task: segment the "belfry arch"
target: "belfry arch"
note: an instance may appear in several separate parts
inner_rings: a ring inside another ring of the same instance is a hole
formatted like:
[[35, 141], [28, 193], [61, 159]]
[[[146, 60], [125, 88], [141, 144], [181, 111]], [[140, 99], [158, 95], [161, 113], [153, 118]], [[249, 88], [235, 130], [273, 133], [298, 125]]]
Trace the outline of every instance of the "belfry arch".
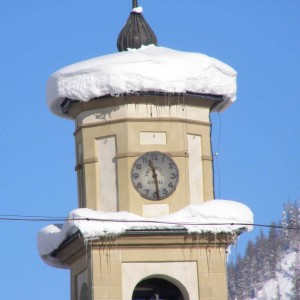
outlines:
[[[159, 262], [161, 263], [155, 262], [133, 263], [124, 263], [122, 267], [123, 274], [122, 278], [123, 294], [123, 300], [136, 300], [147, 299], [146, 296], [150, 297], [151, 300], [156, 291], [160, 292], [169, 287], [174, 295], [174, 297], [169, 296], [165, 296], [157, 299], [184, 300], [191, 300], [198, 299], [199, 292], [198, 288], [197, 269], [197, 264], [193, 262]], [[133, 296], [144, 296], [140, 298], [133, 298]], [[148, 293], [139, 293], [142, 291], [148, 291]]]
[[132, 300], [158, 300], [162, 299], [167, 300], [189, 300], [188, 293], [184, 286], [174, 279], [169, 277], [160, 275], [155, 275], [157, 276], [152, 276], [144, 279], [139, 282], [135, 287], [132, 296]]
[[84, 283], [81, 288], [80, 295], [80, 300], [86, 300], [90, 299], [87, 297], [89, 297], [88, 292], [88, 287], [87, 283]]

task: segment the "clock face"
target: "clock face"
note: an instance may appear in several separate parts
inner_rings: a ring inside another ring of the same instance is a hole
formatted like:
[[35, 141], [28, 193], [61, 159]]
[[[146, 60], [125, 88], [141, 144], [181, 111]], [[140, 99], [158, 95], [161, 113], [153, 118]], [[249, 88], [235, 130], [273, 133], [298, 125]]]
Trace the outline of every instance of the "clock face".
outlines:
[[134, 187], [142, 197], [151, 200], [161, 200], [166, 198], [170, 196], [176, 189], [178, 183], [179, 177], [179, 172], [176, 164], [172, 158], [168, 155], [161, 152], [156, 151], [154, 152], [148, 152], [144, 154], [137, 159], [132, 167], [131, 173], [131, 177], [132, 181]]

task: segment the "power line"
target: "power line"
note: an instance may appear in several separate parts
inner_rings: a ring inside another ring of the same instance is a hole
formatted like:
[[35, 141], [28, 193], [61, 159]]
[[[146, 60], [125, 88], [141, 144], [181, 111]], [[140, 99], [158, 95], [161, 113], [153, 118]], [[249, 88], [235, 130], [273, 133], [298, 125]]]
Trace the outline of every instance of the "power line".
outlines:
[[13, 215], [0, 215], [0, 221], [9, 221], [32, 222], [40, 222], [57, 221], [55, 222], [63, 221], [61, 222], [68, 221], [91, 221], [104, 222], [127, 223], [151, 223], [156, 224], [175, 225], [198, 226], [247, 226], [260, 227], [280, 229], [291, 230], [300, 230], [300, 227], [287, 227], [280, 225], [272, 225], [253, 223], [242, 223], [228, 222], [224, 222], [216, 223], [218, 222], [210, 223], [188, 222], [162, 221], [156, 220], [125, 220], [93, 218], [83, 217], [66, 218], [64, 217], [39, 216]]

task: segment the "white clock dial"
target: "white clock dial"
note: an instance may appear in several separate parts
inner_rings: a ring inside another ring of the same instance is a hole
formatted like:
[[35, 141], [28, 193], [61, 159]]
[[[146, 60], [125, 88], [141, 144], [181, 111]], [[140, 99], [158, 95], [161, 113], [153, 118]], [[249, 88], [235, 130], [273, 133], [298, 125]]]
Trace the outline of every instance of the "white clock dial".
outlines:
[[179, 177], [179, 172], [176, 164], [172, 158], [167, 154], [157, 151], [152, 152], [148, 152], [144, 154], [137, 159], [132, 167], [131, 173], [131, 177], [133, 185], [140, 195], [144, 198], [151, 200], [161, 200], [166, 198], [170, 196], [176, 189], [178, 183]]

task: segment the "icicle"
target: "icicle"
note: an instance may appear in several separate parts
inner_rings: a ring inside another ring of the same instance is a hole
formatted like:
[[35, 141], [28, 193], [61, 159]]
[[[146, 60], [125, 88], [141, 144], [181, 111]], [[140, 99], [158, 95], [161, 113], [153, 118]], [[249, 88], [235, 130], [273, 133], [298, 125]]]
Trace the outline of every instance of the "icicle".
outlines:
[[211, 278], [211, 274], [210, 261], [210, 254], [211, 250], [206, 247], [206, 251], [207, 263], [208, 273], [209, 279]]
[[214, 245], [216, 249], [217, 247], [218, 242], [217, 239], [218, 241], [217, 234], [216, 232], [215, 232], [213, 233], [214, 239]]

